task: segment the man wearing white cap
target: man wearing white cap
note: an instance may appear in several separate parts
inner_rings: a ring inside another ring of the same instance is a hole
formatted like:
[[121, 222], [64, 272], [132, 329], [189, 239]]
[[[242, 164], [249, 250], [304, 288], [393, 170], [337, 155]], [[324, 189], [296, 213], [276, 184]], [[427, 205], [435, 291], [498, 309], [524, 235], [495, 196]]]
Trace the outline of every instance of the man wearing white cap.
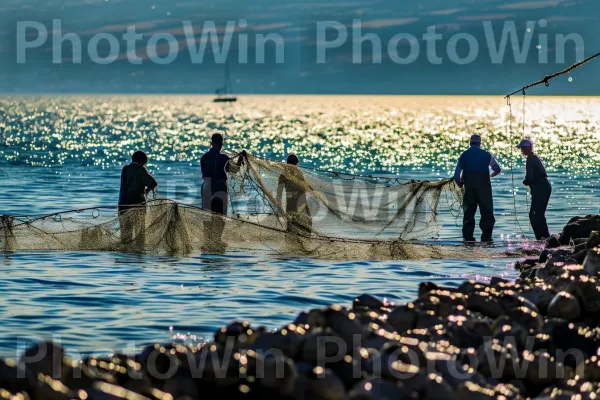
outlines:
[[481, 136], [476, 134], [471, 136], [469, 149], [462, 153], [458, 161], [454, 177], [455, 181], [459, 187], [465, 186], [465, 192], [463, 204], [464, 217], [462, 233], [465, 242], [474, 242], [475, 216], [478, 207], [481, 215], [479, 226], [482, 232], [481, 242], [491, 242], [495, 220], [493, 208], [493, 199], [491, 183], [491, 178], [501, 173], [501, 169], [494, 157], [488, 152], [481, 148]]
[[545, 215], [552, 191], [551, 185], [547, 178], [547, 174], [544, 165], [537, 155], [533, 153], [533, 143], [527, 139], [523, 139], [517, 146], [521, 151], [523, 155], [527, 157], [526, 162], [526, 176], [523, 184], [530, 187], [531, 193], [531, 206], [529, 214], [530, 222], [537, 240], [547, 239], [550, 235]]

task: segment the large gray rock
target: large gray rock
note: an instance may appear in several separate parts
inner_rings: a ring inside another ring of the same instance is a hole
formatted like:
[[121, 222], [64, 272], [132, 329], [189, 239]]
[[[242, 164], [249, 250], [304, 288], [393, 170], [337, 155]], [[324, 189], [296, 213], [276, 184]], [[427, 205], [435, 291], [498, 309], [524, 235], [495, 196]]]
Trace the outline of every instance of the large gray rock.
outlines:
[[562, 245], [569, 245], [572, 239], [589, 238], [593, 231], [600, 231], [600, 215], [588, 215], [584, 217], [573, 217], [564, 228], [560, 235], [559, 240]]

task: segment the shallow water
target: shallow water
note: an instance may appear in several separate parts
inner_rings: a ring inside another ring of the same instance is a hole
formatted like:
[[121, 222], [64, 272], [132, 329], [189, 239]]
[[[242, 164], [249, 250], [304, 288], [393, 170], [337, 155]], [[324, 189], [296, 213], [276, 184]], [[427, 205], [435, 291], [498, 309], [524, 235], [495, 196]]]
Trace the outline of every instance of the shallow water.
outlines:
[[[161, 196], [192, 204], [198, 204], [199, 160], [209, 133], [216, 129], [228, 130], [228, 145], [233, 151], [246, 146], [250, 151], [272, 157], [286, 149], [302, 151], [305, 165], [356, 171], [384, 171], [419, 179], [436, 179], [447, 176], [470, 131], [481, 130], [506, 172], [494, 180], [498, 247], [503, 237], [530, 236], [523, 179], [522, 161], [508, 146], [506, 108], [499, 98], [402, 98], [391, 97], [245, 98], [236, 106], [216, 106], [201, 97], [84, 98], [71, 97], [59, 99], [0, 98], [4, 140], [0, 150], [0, 213], [26, 216], [116, 203], [121, 161], [136, 147], [148, 148], [152, 161], [148, 168], [159, 178]], [[132, 351], [152, 342], [172, 339], [205, 340], [219, 327], [236, 318], [273, 328], [293, 319], [299, 311], [332, 303], [349, 305], [355, 296], [365, 292], [400, 303], [414, 297], [419, 282], [429, 280], [452, 286], [466, 278], [486, 280], [493, 276], [514, 277], [510, 259], [499, 259], [469, 262], [450, 260], [407, 262], [342, 262], [308, 259], [277, 259], [265, 255], [232, 253], [221, 256], [201, 255], [184, 258], [166, 258], [120, 254], [33, 252], [0, 256], [2, 295], [0, 299], [0, 356], [14, 356], [27, 340], [59, 334], [63, 344], [82, 352]], [[548, 214], [551, 231], [557, 231], [574, 215], [597, 212], [598, 148], [597, 119], [600, 99], [528, 99], [531, 119], [526, 126], [540, 145], [539, 150], [550, 170], [554, 193]], [[460, 238], [459, 221], [442, 208], [440, 240], [451, 244]], [[514, 175], [517, 192], [513, 200], [510, 156], [516, 164]]]

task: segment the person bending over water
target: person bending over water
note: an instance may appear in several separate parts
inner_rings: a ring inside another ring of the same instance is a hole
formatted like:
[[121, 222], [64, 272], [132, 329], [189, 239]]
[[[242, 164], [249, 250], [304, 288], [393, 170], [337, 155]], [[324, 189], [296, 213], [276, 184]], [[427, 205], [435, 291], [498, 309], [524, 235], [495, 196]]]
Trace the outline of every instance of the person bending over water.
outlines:
[[145, 166], [148, 160], [147, 155], [141, 151], [137, 151], [132, 156], [132, 162], [123, 167], [121, 175], [120, 192], [118, 205], [121, 234], [121, 242], [125, 245], [134, 244], [138, 250], [143, 250], [145, 246], [145, 226], [146, 208], [144, 204], [146, 201], [146, 195], [157, 187], [157, 182], [148, 171]]
[[297, 166], [299, 160], [296, 155], [290, 154], [287, 159], [287, 163], [278, 179], [277, 192], [277, 203], [282, 207], [283, 193], [285, 189], [285, 209], [288, 219], [287, 231], [297, 232], [309, 235], [312, 231], [312, 217], [307, 203], [306, 194], [306, 189], [308, 185], [302, 172]]
[[[465, 242], [474, 242], [475, 216], [478, 206], [481, 214], [480, 227], [482, 232], [481, 239], [482, 242], [492, 242], [492, 234], [495, 223], [491, 178], [496, 176], [501, 173], [501, 169], [493, 156], [488, 152], [481, 148], [481, 136], [476, 134], [471, 136], [469, 149], [462, 153], [458, 161], [454, 176], [455, 181], [459, 187], [465, 186], [465, 191], [463, 203], [464, 216], [463, 221], [463, 238]], [[493, 170], [490, 175], [490, 168]]]
[[553, 188], [547, 178], [547, 174], [544, 165], [537, 155], [533, 151], [533, 143], [527, 139], [523, 139], [517, 146], [526, 158], [526, 176], [523, 184], [530, 187], [531, 195], [531, 205], [529, 215], [530, 222], [537, 240], [547, 239], [550, 235], [545, 214]]
[[[240, 166], [243, 162], [246, 155], [245, 150], [241, 153], [237, 165], [232, 165], [229, 156], [221, 152], [224, 144], [224, 140], [223, 135], [216, 133], [211, 136], [211, 149], [200, 158], [203, 181], [202, 188], [202, 208], [213, 212], [217, 214], [227, 215], [228, 209], [228, 181], [227, 172]], [[224, 246], [221, 240], [225, 224], [225, 220], [221, 217], [216, 217], [205, 223], [204, 228], [205, 240], [209, 240]]]

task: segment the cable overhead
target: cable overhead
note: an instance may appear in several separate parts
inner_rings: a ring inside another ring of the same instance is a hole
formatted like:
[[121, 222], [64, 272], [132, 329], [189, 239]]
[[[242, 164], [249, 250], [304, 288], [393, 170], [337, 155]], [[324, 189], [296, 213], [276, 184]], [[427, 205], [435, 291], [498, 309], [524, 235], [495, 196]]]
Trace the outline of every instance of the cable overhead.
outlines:
[[513, 92], [505, 96], [505, 99], [508, 99], [512, 96], [518, 93], [523, 93], [524, 95], [526, 91], [531, 88], [543, 84], [549, 86], [551, 80], [559, 76], [565, 75], [582, 66], [586, 64], [596, 58], [600, 57], [600, 52], [584, 60], [574, 64], [568, 68], [562, 71], [546, 76], [541, 80], [525, 86], [520, 89]]

